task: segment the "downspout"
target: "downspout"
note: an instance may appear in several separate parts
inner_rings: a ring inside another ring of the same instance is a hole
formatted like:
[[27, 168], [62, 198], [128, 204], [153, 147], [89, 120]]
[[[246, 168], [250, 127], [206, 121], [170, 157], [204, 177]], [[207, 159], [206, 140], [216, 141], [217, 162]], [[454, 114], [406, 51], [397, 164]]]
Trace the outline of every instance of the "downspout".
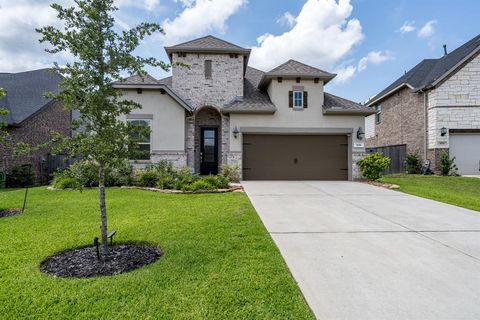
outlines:
[[422, 90], [424, 97], [424, 161], [426, 161], [428, 156], [428, 118], [427, 101], [428, 97], [427, 96], [427, 92], [423, 90]]

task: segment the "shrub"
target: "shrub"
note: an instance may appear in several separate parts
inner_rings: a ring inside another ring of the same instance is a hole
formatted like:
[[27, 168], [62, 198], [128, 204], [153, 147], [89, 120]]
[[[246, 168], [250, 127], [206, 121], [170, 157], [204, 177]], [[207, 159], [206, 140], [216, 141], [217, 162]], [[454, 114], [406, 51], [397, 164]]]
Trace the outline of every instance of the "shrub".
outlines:
[[457, 167], [454, 162], [456, 158], [450, 158], [448, 152], [444, 151], [443, 150], [440, 156], [440, 170], [442, 174], [442, 175], [446, 176], [450, 174], [455, 172], [457, 169]]
[[221, 176], [225, 177], [226, 178], [231, 182], [232, 182], [236, 183], [240, 181], [241, 171], [241, 170], [240, 166], [236, 165], [222, 165], [221, 168]]
[[372, 153], [367, 156], [363, 159], [357, 162], [357, 163], [360, 168], [362, 175], [369, 180], [378, 180], [380, 177], [382, 172], [386, 170], [389, 167], [391, 159], [383, 156], [377, 153]]
[[213, 186], [216, 189], [228, 189], [229, 187], [229, 181], [226, 177], [222, 176], [218, 176], [210, 175], [200, 179], [202, 180]]
[[[78, 184], [78, 187], [94, 187], [98, 186], [98, 167], [95, 162], [88, 160], [79, 160], [73, 164], [68, 168], [54, 174], [54, 179], [65, 178], [71, 178], [77, 180]], [[116, 186], [131, 185], [133, 182], [133, 167], [127, 162], [118, 163], [115, 168], [106, 171], [106, 186]]]
[[159, 181], [159, 177], [158, 172], [151, 170], [141, 170], [138, 179], [138, 184], [143, 187], [156, 187]]
[[194, 182], [185, 189], [185, 191], [207, 191], [214, 190], [217, 188], [211, 184], [205, 179], [201, 179]]
[[406, 170], [408, 174], [416, 174], [420, 173], [421, 165], [419, 157], [417, 154], [408, 154], [406, 157], [405, 163], [406, 165]]
[[23, 187], [30, 186], [34, 184], [36, 175], [31, 164], [21, 164], [23, 165], [15, 166], [12, 170], [11, 176], [10, 174], [9, 177], [9, 185], [13, 187]]
[[61, 189], [77, 189], [81, 187], [79, 184], [78, 180], [73, 178], [61, 176], [56, 176], [54, 179], [52, 184], [54, 188]]
[[185, 190], [189, 188], [187, 187], [196, 181], [197, 181], [201, 178], [198, 176], [200, 175], [191, 173], [189, 168], [188, 167], [184, 167], [184, 168], [177, 172], [175, 189], [180, 190]]

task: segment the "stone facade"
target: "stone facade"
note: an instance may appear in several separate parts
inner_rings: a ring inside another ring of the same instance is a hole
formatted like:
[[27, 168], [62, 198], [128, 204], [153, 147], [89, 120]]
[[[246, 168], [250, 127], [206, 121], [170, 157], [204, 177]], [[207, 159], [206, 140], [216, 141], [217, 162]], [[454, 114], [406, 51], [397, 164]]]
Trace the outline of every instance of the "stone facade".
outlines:
[[223, 135], [222, 134], [222, 119], [220, 113], [215, 109], [210, 107], [206, 107], [201, 109], [195, 116], [194, 146], [194, 167], [196, 172], [200, 172], [200, 163], [201, 159], [200, 155], [201, 149], [201, 127], [210, 127], [218, 129], [218, 153], [219, 165], [221, 164], [222, 158]]
[[441, 106], [455, 106], [459, 107], [466, 106], [480, 106], [480, 54], [478, 54], [459, 70], [445, 81], [438, 86], [428, 94], [428, 107], [431, 108]]
[[422, 159], [425, 151], [425, 132], [424, 99], [423, 94], [414, 93], [410, 88], [404, 88], [379, 103], [381, 106], [381, 119], [380, 123], [375, 124], [375, 132], [374, 137], [366, 140], [366, 147], [378, 147], [398, 145], [407, 145], [407, 153], [412, 154], [417, 154]]
[[357, 164], [357, 162], [364, 158], [367, 154], [363, 152], [353, 152], [352, 155], [352, 179], [354, 180], [358, 180], [362, 179], [362, 175], [359, 167]]
[[429, 126], [429, 149], [449, 149], [449, 137], [448, 130], [446, 136], [441, 136], [441, 128], [445, 127], [450, 130], [453, 129], [480, 129], [480, 107], [470, 106], [472, 107], [433, 107], [428, 110]]
[[[172, 88], [176, 92], [187, 102], [196, 109], [206, 106], [211, 106], [220, 109], [227, 103], [231, 101], [236, 97], [243, 96], [244, 57], [241, 55], [217, 54], [197, 54], [189, 53], [184, 57], [179, 57], [179, 54], [175, 53], [172, 58], [173, 68]], [[206, 78], [205, 73], [205, 63], [206, 59], [212, 61], [212, 74], [211, 78]], [[181, 63], [185, 66], [176, 66], [175, 63]]]
[[[58, 102], [52, 102], [30, 117], [23, 121], [19, 127], [11, 127], [8, 129], [10, 137], [13, 141], [19, 141], [24, 142], [32, 146], [37, 146], [48, 142], [52, 139], [51, 132], [54, 131], [66, 136], [71, 135], [71, 112], [64, 109], [62, 104]], [[13, 157], [11, 150], [4, 150], [0, 145], [0, 170], [10, 173], [13, 167], [23, 164], [31, 164], [35, 171], [38, 183], [47, 183], [48, 174], [46, 162], [50, 149], [46, 148], [35, 151], [26, 156], [17, 158]]]

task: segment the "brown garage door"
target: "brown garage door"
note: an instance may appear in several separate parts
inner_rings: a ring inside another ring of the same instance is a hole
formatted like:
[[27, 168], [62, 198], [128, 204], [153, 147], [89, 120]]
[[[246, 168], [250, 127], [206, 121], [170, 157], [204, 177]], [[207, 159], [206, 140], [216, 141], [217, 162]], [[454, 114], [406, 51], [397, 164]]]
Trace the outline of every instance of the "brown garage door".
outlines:
[[243, 179], [248, 180], [348, 180], [348, 143], [347, 136], [327, 135], [279, 135], [243, 134]]

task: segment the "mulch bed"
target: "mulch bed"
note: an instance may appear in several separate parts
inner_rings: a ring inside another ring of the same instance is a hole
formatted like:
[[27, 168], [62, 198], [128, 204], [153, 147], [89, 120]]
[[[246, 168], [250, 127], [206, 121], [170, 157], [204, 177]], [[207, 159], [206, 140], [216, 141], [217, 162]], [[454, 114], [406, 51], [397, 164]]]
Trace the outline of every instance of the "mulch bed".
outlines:
[[152, 263], [158, 260], [163, 254], [158, 248], [146, 245], [132, 244], [123, 244], [121, 245], [109, 246], [110, 256], [107, 260], [97, 260], [96, 247], [90, 247], [66, 251], [50, 257], [45, 260], [41, 263], [40, 270], [45, 273], [50, 275], [67, 278], [86, 278], [104, 276], [109, 276], [131, 271]]
[[22, 211], [21, 209], [15, 208], [9, 208], [11, 209], [0, 210], [0, 218], [4, 217], [8, 217], [16, 215], [21, 213]]

